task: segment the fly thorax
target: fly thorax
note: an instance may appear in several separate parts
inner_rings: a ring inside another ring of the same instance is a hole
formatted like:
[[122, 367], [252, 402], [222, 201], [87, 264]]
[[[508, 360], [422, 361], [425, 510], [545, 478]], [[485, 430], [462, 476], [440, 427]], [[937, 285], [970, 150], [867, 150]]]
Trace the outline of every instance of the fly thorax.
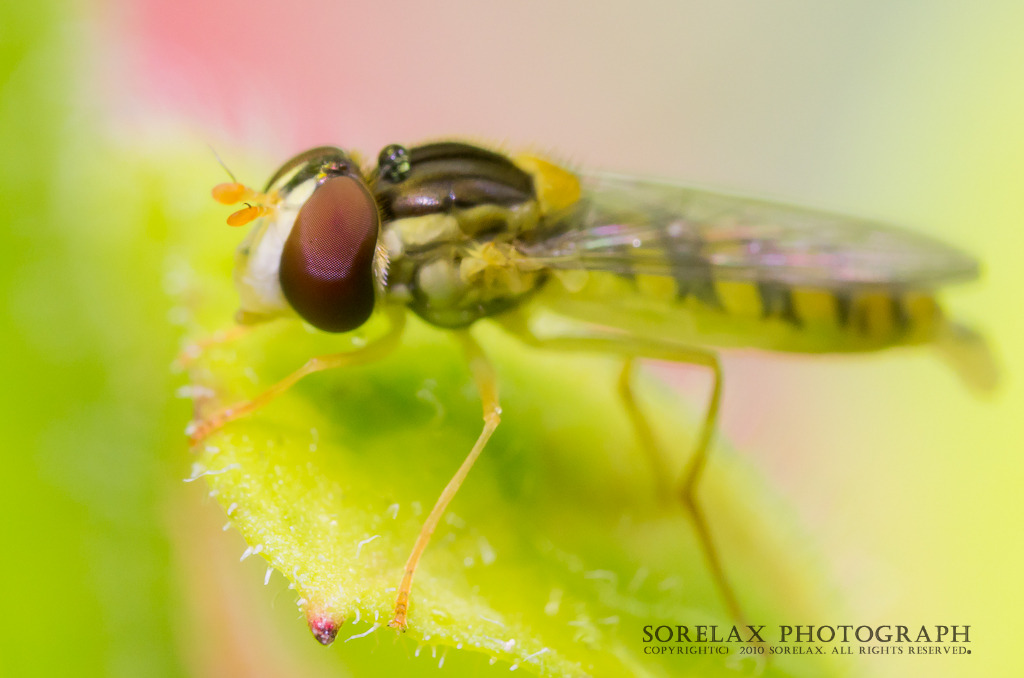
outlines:
[[383, 215], [381, 240], [389, 261], [386, 293], [391, 299], [405, 304], [427, 321], [443, 327], [461, 327], [514, 306], [543, 282], [543, 272], [517, 251], [514, 244], [528, 238], [545, 223], [535, 189], [534, 177], [503, 155], [465, 144], [447, 143], [416, 147], [408, 151], [408, 166], [403, 172], [380, 171], [373, 188]]
[[541, 284], [544, 272], [515, 249], [512, 240], [537, 224], [537, 211], [534, 203], [527, 203], [511, 208], [480, 206], [447, 214], [432, 214], [392, 221], [383, 225], [382, 240], [389, 262], [386, 293], [391, 299], [405, 304], [430, 323], [445, 327], [460, 327], [512, 307]]

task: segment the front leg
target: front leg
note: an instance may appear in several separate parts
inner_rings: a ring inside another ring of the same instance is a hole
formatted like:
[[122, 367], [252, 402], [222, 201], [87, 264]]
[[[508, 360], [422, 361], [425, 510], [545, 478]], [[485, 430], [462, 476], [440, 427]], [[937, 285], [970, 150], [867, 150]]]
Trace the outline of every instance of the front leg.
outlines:
[[371, 363], [381, 359], [397, 347], [400, 341], [405, 321], [405, 310], [399, 310], [391, 313], [391, 325], [387, 333], [366, 346], [357, 350], [314, 357], [310, 359], [300, 368], [251, 400], [240, 402], [222, 409], [199, 422], [190, 425], [188, 432], [190, 445], [195, 446], [215, 431], [230, 422], [248, 415], [262, 407], [281, 394], [307, 375], [334, 368]]

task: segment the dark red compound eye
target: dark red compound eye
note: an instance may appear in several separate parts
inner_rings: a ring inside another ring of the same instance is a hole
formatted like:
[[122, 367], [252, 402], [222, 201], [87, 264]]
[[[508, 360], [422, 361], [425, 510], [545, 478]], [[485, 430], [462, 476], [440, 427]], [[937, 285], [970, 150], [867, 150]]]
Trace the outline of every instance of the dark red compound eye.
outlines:
[[283, 248], [279, 275], [284, 297], [302, 318], [319, 329], [330, 332], [343, 332], [357, 328], [367, 320], [374, 308], [373, 260], [380, 219], [374, 199], [361, 182], [350, 176], [339, 176], [328, 180], [316, 189], [300, 210]]

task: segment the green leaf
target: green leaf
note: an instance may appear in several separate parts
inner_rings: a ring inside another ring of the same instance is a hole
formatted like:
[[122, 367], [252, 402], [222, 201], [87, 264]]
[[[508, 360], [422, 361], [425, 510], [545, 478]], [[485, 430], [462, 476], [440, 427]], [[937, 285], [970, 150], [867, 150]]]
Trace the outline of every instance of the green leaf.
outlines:
[[[451, 650], [482, 653], [503, 665], [547, 676], [694, 675], [824, 675], [836, 671], [834, 664], [806, 657], [775, 657], [766, 666], [737, 656], [738, 643], [726, 655], [652, 655], [643, 639], [643, 626], [715, 624], [726, 631], [732, 626], [682, 506], [655, 497], [655, 479], [614, 390], [618, 364], [608, 357], [566, 355], [530, 349], [485, 322], [472, 329], [498, 368], [503, 421], [439, 526], [415, 576], [406, 639], [409, 657]], [[460, 352], [446, 333], [411, 317], [400, 350], [378, 363], [311, 375], [260, 411], [211, 435], [198, 448], [192, 479], [203, 479], [249, 546], [245, 555], [262, 557], [292, 583], [299, 607], [315, 631], [330, 637], [339, 625], [338, 642], [346, 653], [397, 633], [387, 627], [404, 565], [427, 512], [476, 439], [482, 425], [480, 401]], [[807, 549], [792, 532], [789, 515], [768, 497], [739, 459], [720, 444], [699, 491], [725, 562], [751, 624], [798, 623], [816, 613], [816, 578]], [[294, 321], [275, 321], [231, 343], [206, 349], [188, 368], [199, 416], [254, 396], [316, 355], [352, 349], [381, 329], [372, 322], [365, 334], [325, 335]], [[197, 335], [229, 326], [234, 304], [225, 251], [181, 269]], [[674, 468], [682, 468], [695, 427], [672, 392], [652, 378], [638, 379], [640, 400]]]

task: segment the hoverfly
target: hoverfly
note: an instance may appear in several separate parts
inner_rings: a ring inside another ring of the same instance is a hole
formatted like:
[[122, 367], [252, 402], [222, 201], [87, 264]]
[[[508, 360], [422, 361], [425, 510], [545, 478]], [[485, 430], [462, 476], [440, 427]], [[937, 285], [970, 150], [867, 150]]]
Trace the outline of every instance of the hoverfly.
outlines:
[[[656, 459], [658, 452], [629, 386], [634, 358], [650, 358], [702, 365], [715, 376], [703, 424], [690, 459], [672, 490], [688, 511], [714, 580], [734, 618], [742, 618], [696, 495], [718, 414], [723, 378], [715, 348], [733, 346], [795, 352], [865, 352], [898, 345], [931, 343], [941, 348], [965, 377], [984, 387], [995, 375], [982, 338], [945, 318], [934, 296], [936, 287], [977, 277], [978, 266], [969, 256], [932, 239], [872, 223], [810, 210], [613, 175], [574, 173], [538, 156], [504, 154], [466, 143], [442, 142], [408, 148], [392, 144], [381, 151], [376, 168], [365, 169], [340, 147], [315, 147], [288, 160], [258, 192], [235, 182], [213, 189], [219, 203], [248, 205], [228, 218], [230, 225], [254, 224], [236, 255], [235, 282], [242, 302], [237, 321], [246, 326], [282, 316], [297, 316], [322, 332], [344, 333], [360, 328], [375, 312], [387, 315], [391, 328], [380, 338], [354, 351], [317, 357], [252, 400], [223, 409], [195, 425], [190, 435], [193, 445], [234, 419], [250, 414], [309, 373], [382, 359], [397, 345], [409, 310], [433, 325], [450, 329], [464, 351], [483, 403], [484, 426], [474, 446], [433, 507], [410, 554], [397, 594], [391, 626], [405, 630], [414, 571], [436, 525], [498, 425], [501, 413], [494, 370], [468, 330], [478, 320], [492, 318], [527, 343], [556, 350], [606, 352], [624, 359], [619, 389], [642, 446]], [[538, 332], [530, 312], [538, 306], [578, 322], [578, 333], [556, 336]]]

